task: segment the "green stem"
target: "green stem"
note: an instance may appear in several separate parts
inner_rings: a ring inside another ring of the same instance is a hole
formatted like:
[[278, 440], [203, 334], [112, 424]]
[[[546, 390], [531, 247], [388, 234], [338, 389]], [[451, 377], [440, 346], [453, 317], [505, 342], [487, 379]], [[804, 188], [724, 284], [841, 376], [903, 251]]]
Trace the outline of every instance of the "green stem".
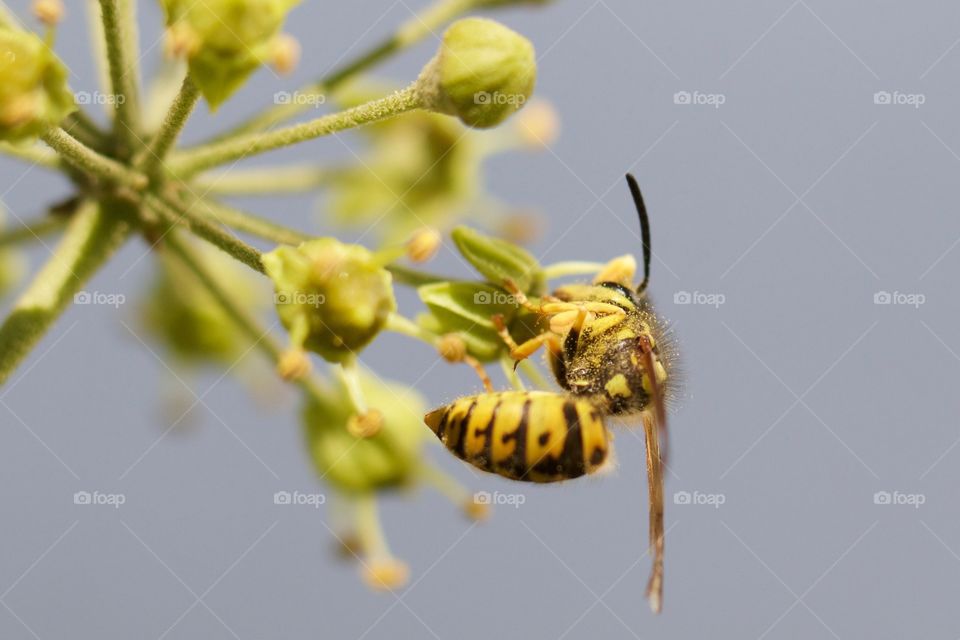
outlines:
[[543, 375], [539, 368], [528, 359], [525, 359], [521, 361], [519, 366], [530, 380], [532, 384], [541, 390], [548, 390], [552, 389], [551, 385]]
[[22, 223], [16, 228], [7, 229], [0, 232], [0, 248], [27, 241], [39, 240], [43, 237], [63, 228], [68, 221], [67, 217], [61, 215], [57, 216], [49, 216], [27, 223]]
[[[242, 306], [238, 304], [228, 290], [206, 266], [193, 248], [179, 236], [178, 232], [174, 228], [165, 237], [165, 244], [182, 263], [190, 270], [236, 324], [254, 343], [257, 348], [276, 365], [280, 361], [286, 350], [255, 317]], [[320, 398], [323, 394], [322, 386], [316, 376], [307, 375], [297, 381], [304, 390]]]
[[237, 161], [241, 159], [276, 149], [392, 117], [420, 107], [422, 102], [415, 84], [407, 88], [380, 99], [337, 113], [324, 116], [308, 122], [260, 134], [255, 133], [184, 150], [171, 158], [170, 166], [171, 172], [182, 178], [189, 177], [205, 169]]
[[137, 116], [139, 125], [140, 109], [141, 105], [140, 100], [140, 58], [141, 60], [137, 8], [137, 0], [119, 0], [119, 12], [121, 28], [123, 38], [122, 43], [124, 50], [124, 58], [128, 64], [126, 73], [134, 90], [134, 101], [133, 108]]
[[164, 158], [173, 146], [195, 107], [200, 96], [199, 90], [189, 74], [184, 79], [179, 92], [173, 100], [161, 126], [151, 141], [149, 146], [143, 153], [138, 163], [147, 175], [154, 175], [162, 166]]
[[63, 160], [77, 168], [109, 181], [139, 190], [147, 185], [147, 178], [110, 158], [102, 155], [84, 145], [74, 138], [61, 128], [55, 127], [47, 130], [40, 138], [61, 155]]
[[421, 327], [413, 321], [395, 312], [389, 315], [386, 324], [386, 329], [426, 343], [431, 346], [436, 347], [439, 337], [435, 334]]
[[416, 287], [427, 284], [449, 281], [449, 277], [421, 271], [405, 266], [397, 264], [390, 264], [385, 267], [393, 276], [396, 282], [407, 286]]
[[544, 267], [543, 272], [547, 280], [573, 275], [577, 275], [596, 274], [604, 268], [605, 263], [582, 261], [569, 261], [555, 263]]
[[177, 225], [182, 221], [186, 223], [188, 229], [197, 236], [209, 242], [251, 268], [261, 273], [265, 273], [260, 252], [255, 248], [247, 244], [219, 226], [210, 222], [204, 217], [196, 213], [191, 206], [183, 206], [167, 199], [163, 199], [152, 194], [144, 196], [144, 203], [165, 222], [170, 225]]
[[[418, 15], [411, 17], [392, 35], [376, 44], [350, 63], [338, 68], [321, 80], [303, 87], [295, 93], [300, 97], [326, 96], [348, 80], [394, 54], [416, 43], [478, 4], [475, 0], [439, 0]], [[243, 122], [215, 139], [219, 141], [257, 131], [262, 131], [293, 118], [314, 105], [310, 100], [302, 99], [284, 104], [276, 105]]]
[[468, 490], [459, 483], [456, 479], [437, 468], [431, 465], [425, 464], [417, 467], [418, 474], [429, 484], [455, 505], [462, 506], [468, 503], [472, 497]]
[[36, 275], [31, 283], [14, 305], [10, 314], [0, 327], [0, 384], [4, 383], [59, 316], [80, 289], [120, 246], [130, 233], [131, 225], [123, 209], [130, 206], [117, 202], [108, 212], [105, 207], [89, 204], [81, 208], [72, 218], [65, 234], [50, 260]]
[[250, 213], [242, 211], [215, 201], [204, 199], [197, 199], [195, 204], [205, 208], [209, 215], [222, 224], [235, 230], [256, 236], [278, 244], [296, 245], [315, 238], [309, 234], [288, 228]]
[[138, 95], [136, 85], [136, 71], [132, 60], [128, 59], [130, 46], [130, 42], [125, 32], [133, 27], [128, 23], [131, 12], [120, 6], [121, 2], [127, 6], [129, 0], [99, 0], [110, 74], [112, 91], [116, 99], [114, 130], [118, 137], [126, 143], [131, 151], [136, 143], [136, 133], [139, 129], [138, 114]]
[[5, 142], [0, 142], [0, 153], [28, 162], [34, 165], [41, 166], [52, 169], [58, 169], [62, 167], [58, 155], [41, 146], [26, 146], [16, 145]]
[[376, 500], [376, 494], [372, 492], [367, 495], [362, 495], [357, 498], [357, 532], [361, 541], [361, 545], [368, 562], [384, 561], [392, 558], [386, 538], [381, 525]]
[[336, 169], [328, 169], [316, 166], [303, 165], [293, 166], [266, 167], [251, 169], [235, 169], [200, 175], [194, 181], [194, 185], [205, 194], [244, 196], [305, 193], [310, 192], [326, 184], [340, 172]]
[[347, 392], [347, 395], [355, 413], [361, 415], [367, 413], [368, 407], [362, 390], [360, 385], [359, 374], [355, 357], [352, 358], [334, 368], [338, 375]]
[[105, 134], [87, 112], [79, 108], [67, 116], [64, 126], [68, 132], [86, 145], [96, 149], [102, 144], [105, 139]]
[[526, 388], [522, 380], [514, 368], [514, 363], [512, 359], [508, 357], [502, 357], [499, 361], [503, 372], [506, 378], [513, 388], [518, 391], [526, 391]]

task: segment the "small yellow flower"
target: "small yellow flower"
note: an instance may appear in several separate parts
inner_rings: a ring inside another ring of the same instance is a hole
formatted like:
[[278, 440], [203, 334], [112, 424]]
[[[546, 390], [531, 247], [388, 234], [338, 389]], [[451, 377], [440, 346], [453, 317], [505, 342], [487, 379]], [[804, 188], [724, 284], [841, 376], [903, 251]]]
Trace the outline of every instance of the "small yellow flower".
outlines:
[[274, 283], [276, 308], [282, 322], [290, 333], [291, 347], [312, 350], [331, 362], [343, 362], [365, 347], [383, 329], [390, 313], [396, 309], [391, 276], [370, 251], [358, 245], [344, 244], [333, 238], [322, 238], [302, 243], [299, 247], [282, 246], [261, 257], [267, 273]]

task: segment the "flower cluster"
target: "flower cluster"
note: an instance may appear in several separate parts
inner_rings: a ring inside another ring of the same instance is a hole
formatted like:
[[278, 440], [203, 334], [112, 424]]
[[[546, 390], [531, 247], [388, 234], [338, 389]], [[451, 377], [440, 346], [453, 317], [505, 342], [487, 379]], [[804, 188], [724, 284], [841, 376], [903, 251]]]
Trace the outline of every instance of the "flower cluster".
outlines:
[[[550, 271], [513, 240], [531, 233], [529, 217], [498, 201], [485, 188], [481, 167], [498, 152], [545, 149], [557, 135], [557, 116], [548, 103], [532, 99], [538, 70], [533, 45], [523, 36], [497, 21], [465, 15], [475, 9], [546, 4], [546, 0], [440, 0], [364, 53], [237, 126], [189, 148], [177, 144], [180, 134], [200, 100], [213, 110], [232, 97], [262, 64], [287, 72], [298, 62], [299, 46], [282, 28], [300, 0], [157, 0], [165, 17], [167, 53], [187, 63], [172, 65], [150, 83], [142, 81], [130, 2], [100, 0], [105, 63], [112, 122], [106, 128], [85, 110], [93, 102], [67, 88], [67, 69], [53, 52], [55, 27], [65, 16], [62, 0], [34, 0], [34, 14], [47, 35], [32, 34], [0, 7], [0, 152], [64, 173], [77, 191], [53, 216], [0, 230], [0, 294], [18, 281], [20, 268], [15, 244], [62, 231], [52, 261], [32, 277], [0, 327], [0, 383], [5, 381], [96, 271], [133, 235], [141, 235], [157, 258], [155, 276], [141, 305], [141, 326], [179, 366], [216, 366], [231, 372], [253, 349], [264, 353], [281, 378], [302, 392], [301, 418], [307, 450], [319, 477], [333, 489], [349, 515], [336, 527], [345, 546], [362, 561], [364, 579], [373, 589], [396, 588], [406, 579], [407, 567], [391, 555], [375, 509], [379, 495], [429, 484], [477, 520], [487, 508], [427, 461], [427, 444], [435, 442], [423, 421], [427, 402], [406, 383], [384, 380], [359, 362], [366, 349], [388, 331], [412, 337], [450, 363], [468, 363], [488, 382], [483, 364], [508, 360], [499, 322], [519, 341], [543, 329], [519, 299], [545, 294]], [[235, 207], [220, 196], [305, 193], [318, 197], [325, 227], [359, 226], [366, 246], [291, 228]], [[366, 150], [338, 165], [279, 166], [252, 170], [233, 166], [245, 158], [359, 127]], [[370, 68], [431, 34], [443, 32], [437, 52], [405, 86], [371, 79]], [[440, 251], [455, 252], [477, 272], [472, 279], [453, 279], [419, 270]], [[398, 307], [398, 286], [409, 286], [420, 298], [407, 316]], [[263, 321], [278, 318], [287, 338], [277, 339]], [[293, 118], [320, 104], [327, 111], [296, 123]], [[141, 84], [155, 89], [148, 99], [139, 95]]]
[[188, 61], [192, 78], [212, 107], [216, 107], [232, 95], [258, 67], [265, 63], [277, 63], [283, 71], [291, 65], [290, 40], [281, 36], [280, 31], [288, 13], [301, 0], [205, 0], [198, 2], [191, 0], [161, 0], [168, 26], [168, 49], [172, 54], [184, 56]]

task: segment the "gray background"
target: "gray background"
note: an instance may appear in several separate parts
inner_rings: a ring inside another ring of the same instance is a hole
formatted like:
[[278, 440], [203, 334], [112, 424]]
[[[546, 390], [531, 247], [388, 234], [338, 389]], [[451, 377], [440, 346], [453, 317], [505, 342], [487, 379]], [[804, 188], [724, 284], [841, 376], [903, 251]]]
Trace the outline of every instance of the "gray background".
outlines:
[[[168, 432], [161, 397], [179, 383], [135, 336], [135, 309], [88, 306], [70, 310], [1, 394], [0, 498], [4, 514], [0, 570], [0, 637], [113, 637], [166, 638], [482, 638], [491, 637], [956, 638], [960, 633], [960, 520], [956, 515], [958, 332], [956, 179], [959, 169], [960, 6], [953, 2], [829, 1], [566, 2], [536, 11], [516, 9], [496, 15], [532, 39], [541, 57], [538, 94], [554, 101], [563, 118], [563, 135], [549, 152], [496, 157], [487, 166], [487, 183], [497, 197], [545, 211], [550, 226], [532, 250], [546, 261], [605, 258], [640, 249], [622, 173], [632, 169], [644, 187], [654, 226], [654, 294], [675, 326], [684, 352], [686, 391], [672, 420], [673, 470], [668, 480], [665, 610], [658, 618], [646, 608], [646, 491], [642, 441], [629, 431], [619, 432], [617, 474], [559, 486], [529, 487], [477, 476], [439, 449], [431, 457], [475, 489], [524, 494], [522, 508], [500, 507], [490, 521], [474, 527], [432, 491], [387, 500], [384, 519], [394, 551], [411, 564], [413, 583], [395, 595], [369, 594], [348, 564], [335, 561], [323, 512], [272, 505], [274, 490], [321, 491], [302, 448], [293, 395], [272, 391], [273, 408], [250, 400], [241, 384], [212, 370], [186, 379], [201, 400], [183, 428]], [[304, 43], [304, 61], [294, 78], [281, 81], [265, 70], [223, 109], [225, 119], [237, 118], [332, 65], [347, 48], [372, 43], [424, 3], [388, 2], [305, 2], [288, 26]], [[477, 387], [471, 372], [441, 364], [424, 348], [390, 336], [363, 355], [382, 375], [416, 384], [436, 405]], [[21, 218], [38, 212], [53, 194], [48, 175], [2, 159], [2, 201]], [[151, 271], [138, 240], [87, 288], [136, 298]], [[73, 2], [57, 48], [71, 65], [75, 90], [95, 87], [80, 2]], [[310, 197], [244, 203], [292, 225], [315, 223]], [[342, 136], [265, 158], [346, 158], [359, 140]], [[380, 70], [399, 81], [411, 79], [436, 45], [431, 41]], [[75, 506], [71, 496], [78, 490], [122, 492], [128, 500], [120, 509]], [[722, 507], [673, 504], [678, 491], [724, 495]], [[722, 307], [673, 304], [679, 291], [724, 295]], [[873, 304], [878, 291], [923, 294], [923, 306]], [[674, 104], [678, 91], [724, 95], [722, 107]], [[873, 103], [878, 91], [924, 95], [922, 107]], [[874, 504], [879, 491], [923, 495], [923, 506]], [[143, 2], [143, 46], [159, 37], [159, 11]], [[190, 125], [186, 139], [199, 140], [210, 130], [205, 114]], [[434, 268], [467, 274], [447, 250]], [[35, 265], [47, 254], [41, 246], [30, 254]], [[405, 294], [402, 308], [412, 313], [417, 303]]]

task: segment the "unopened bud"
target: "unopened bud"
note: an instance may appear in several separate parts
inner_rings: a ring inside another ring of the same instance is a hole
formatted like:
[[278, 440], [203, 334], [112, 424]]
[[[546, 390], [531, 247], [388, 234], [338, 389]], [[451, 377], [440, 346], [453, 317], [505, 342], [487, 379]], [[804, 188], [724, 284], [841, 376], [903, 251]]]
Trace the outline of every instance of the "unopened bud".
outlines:
[[554, 143], [559, 135], [560, 123], [559, 117], [555, 109], [549, 102], [542, 100], [537, 100], [528, 105], [525, 109], [518, 114], [514, 122], [517, 133], [524, 146], [536, 150], [548, 147]]
[[522, 107], [532, 94], [536, 78], [536, 60], [533, 46], [525, 37], [492, 20], [481, 18], [465, 18], [453, 23], [444, 33], [441, 46], [437, 54], [424, 68], [416, 84], [425, 109], [456, 116], [467, 126], [482, 128], [495, 126]]
[[467, 354], [467, 345], [464, 339], [458, 335], [453, 333], [449, 333], [442, 336], [437, 344], [437, 348], [440, 354], [447, 362], [454, 363], [458, 363], [463, 361]]
[[407, 244], [407, 255], [410, 260], [415, 263], [422, 263], [427, 261], [434, 257], [442, 243], [442, 237], [438, 230], [431, 227], [425, 227], [414, 233]]
[[347, 423], [347, 429], [350, 434], [358, 438], [369, 438], [375, 436], [383, 428], [384, 418], [382, 412], [376, 409], [372, 409], [364, 413], [351, 416]]
[[488, 504], [479, 502], [471, 495], [463, 504], [462, 508], [466, 516], [475, 521], [482, 521], [487, 519], [490, 514], [490, 508]]
[[277, 372], [280, 377], [287, 381], [293, 381], [301, 379], [311, 371], [312, 365], [306, 352], [301, 349], [290, 349], [283, 353], [277, 364]]
[[49, 27], [54, 26], [59, 23], [64, 14], [64, 6], [61, 0], [35, 0], [33, 6], [33, 13], [42, 23]]
[[187, 24], [182, 22], [178, 22], [170, 26], [165, 33], [164, 50], [168, 58], [189, 58], [196, 54], [202, 43], [196, 32]]
[[291, 35], [287, 34], [280, 34], [273, 40], [271, 53], [272, 57], [271, 62], [274, 68], [281, 74], [285, 75], [291, 73], [296, 67], [300, 60], [301, 54], [301, 47], [299, 41]]
[[405, 563], [394, 558], [382, 558], [368, 561], [363, 570], [363, 578], [368, 587], [374, 590], [381, 591], [386, 590], [391, 591], [403, 587], [409, 579], [409, 568]]

